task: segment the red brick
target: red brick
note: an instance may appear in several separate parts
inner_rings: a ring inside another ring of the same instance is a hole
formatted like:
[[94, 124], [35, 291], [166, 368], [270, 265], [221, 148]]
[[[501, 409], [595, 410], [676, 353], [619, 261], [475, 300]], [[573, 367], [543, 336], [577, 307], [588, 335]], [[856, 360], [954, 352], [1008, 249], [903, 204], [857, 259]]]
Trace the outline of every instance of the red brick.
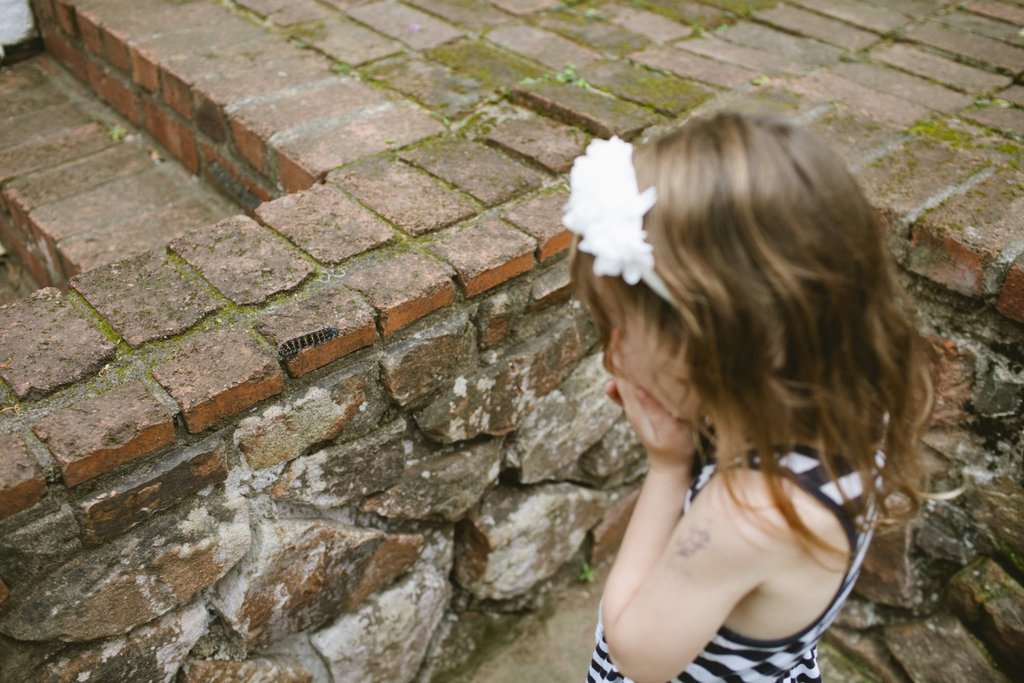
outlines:
[[929, 109], [901, 98], [866, 87], [830, 72], [816, 72], [794, 81], [788, 82], [786, 86], [799, 93], [826, 100], [839, 100], [855, 111], [886, 125], [904, 128], [930, 115]]
[[973, 0], [965, 6], [969, 11], [1018, 26], [1024, 25], [1024, 8], [995, 0]]
[[189, 127], [179, 121], [174, 114], [166, 111], [146, 97], [144, 104], [146, 127], [152, 135], [192, 173], [197, 173], [199, 168], [198, 153], [194, 136]]
[[137, 98], [130, 85], [123, 82], [118, 74], [90, 60], [88, 64], [89, 83], [95, 92], [116, 110], [134, 124], [138, 125], [140, 121], [139, 108]]
[[610, 4], [603, 7], [599, 10], [602, 18], [643, 36], [655, 43], [664, 43], [687, 37], [692, 34], [692, 28], [669, 20], [660, 15], [640, 9], [623, 5], [616, 5]]
[[168, 392], [180, 406], [188, 431], [197, 434], [283, 390], [284, 376], [276, 360], [261, 348], [247, 332], [240, 330], [223, 330], [195, 338], [179, 349], [171, 360], [153, 368], [153, 376]]
[[147, 253], [106, 266], [93, 269], [70, 280], [69, 285], [89, 302], [122, 337], [129, 346], [136, 347], [153, 340], [168, 338], [186, 331], [221, 305], [198, 284], [186, 279], [168, 263], [162, 247], [159, 251]]
[[257, 324], [256, 329], [278, 348], [287, 341], [315, 332], [329, 325], [338, 329], [338, 335], [328, 341], [300, 350], [297, 354], [284, 357], [284, 362], [292, 377], [298, 377], [321, 367], [358, 349], [373, 343], [376, 337], [374, 318], [368, 307], [346, 290], [327, 290], [299, 302], [295, 302], [266, 316]]
[[313, 272], [312, 266], [267, 230], [248, 217], [235, 215], [208, 228], [195, 230], [172, 242], [168, 247], [191, 264], [208, 280], [236, 304], [245, 305], [261, 303], [273, 295], [294, 289]]
[[498, 10], [491, 4], [485, 0], [410, 0], [409, 4], [416, 6], [448, 21], [475, 31], [480, 31], [487, 28], [505, 23], [511, 20], [510, 16]]
[[91, 323], [71, 307], [57, 289], [48, 288], [37, 291], [27, 298], [0, 309], [0, 375], [20, 400], [35, 400], [61, 387], [75, 382], [95, 372], [114, 356], [116, 346], [104, 337]]
[[[352, 170], [344, 174], [332, 175], [331, 181], [341, 186], [364, 204], [409, 234], [416, 235], [432, 232], [472, 216], [476, 211], [475, 206], [461, 194], [445, 187], [428, 176], [399, 161], [377, 161]], [[402, 192], [396, 192], [394, 188], [402, 188]]]
[[47, 49], [53, 56], [59, 62], [82, 82], [87, 82], [88, 76], [86, 65], [86, 58], [83, 51], [79, 50], [59, 29], [54, 26], [44, 22], [37, 27]]
[[0, 433], [0, 452], [3, 456], [0, 460], [0, 520], [34, 505], [45, 496], [47, 488], [45, 479], [38, 465], [30, 453], [22, 437], [11, 433]]
[[110, 392], [84, 400], [58, 411], [35, 423], [32, 429], [49, 448], [61, 470], [66, 483], [70, 488], [174, 442], [173, 412], [156, 399], [144, 384], [136, 383], [120, 387]]
[[896, 29], [911, 22], [912, 18], [883, 4], [875, 5], [869, 4], [855, 0], [794, 0], [794, 3], [828, 16], [838, 19], [853, 25], [862, 27], [881, 34], [891, 33]]
[[78, 31], [75, 12], [75, 8], [73, 0], [53, 0], [53, 5], [54, 17], [58, 25], [64, 32], [73, 37], [77, 37]]
[[379, 313], [381, 334], [386, 337], [434, 310], [451, 304], [454, 299], [454, 289], [448, 269], [440, 263], [422, 254], [414, 252], [402, 252], [382, 256], [378, 255], [372, 256], [353, 266], [343, 282], [347, 286], [360, 292]]
[[453, 266], [467, 296], [474, 296], [531, 269], [534, 263], [532, 252], [536, 246], [533, 240], [496, 219], [484, 219], [474, 225], [448, 233], [430, 245], [430, 250]]
[[533, 13], [541, 10], [554, 8], [560, 4], [560, 0], [492, 0], [493, 4], [511, 13], [518, 15], [524, 15]]
[[963, 111], [962, 116], [973, 120], [995, 130], [1018, 137], [1024, 137], [1024, 109], [994, 106], [988, 106]]
[[[353, 256], [392, 241], [394, 234], [387, 225], [351, 200], [342, 195], [330, 186], [316, 185], [306, 191], [283, 197], [261, 206], [256, 211], [257, 218], [287, 238], [322, 263], [337, 264]], [[407, 195], [405, 191], [396, 194]]]
[[974, 34], [965, 33], [934, 22], [929, 22], [909, 28], [904, 38], [967, 58], [975, 62], [992, 65], [1005, 73], [1014, 74], [1020, 72], [1024, 59], [1024, 49]]
[[100, 57], [104, 56], [102, 33], [99, 26], [92, 15], [88, 13], [76, 12], [76, 18], [80, 34], [82, 41], [93, 55]]
[[938, 21], [945, 25], [953, 28], [1024, 47], [1024, 40], [1019, 33], [1020, 27], [1005, 22], [966, 12], [955, 11], [947, 14], [942, 14], [937, 17]]
[[323, 21], [322, 26], [316, 30], [314, 34], [306, 39], [311, 44], [331, 58], [353, 66], [358, 66], [402, 51], [402, 44], [371, 31], [340, 15], [332, 15]]
[[585, 133], [576, 128], [559, 123], [544, 117], [529, 114], [522, 118], [507, 119], [496, 124], [487, 134], [487, 141], [514, 156], [530, 160], [542, 166], [553, 173], [563, 173], [569, 170], [574, 159], [584, 152], [588, 137]]
[[380, 32], [401, 41], [414, 49], [420, 50], [433, 48], [462, 36], [462, 32], [430, 15], [390, 0], [359, 5], [347, 11], [350, 16]]
[[434, 111], [450, 118], [457, 118], [467, 113], [490, 92], [482, 83], [472, 78], [456, 74], [443, 65], [403, 56], [369, 65], [363, 73], [375, 80], [383, 81], [390, 87], [424, 104]]
[[1003, 315], [1019, 322], [1024, 322], [1024, 255], [1017, 257], [1011, 266], [1004, 281], [1000, 295], [995, 308]]
[[572, 233], [562, 225], [562, 216], [568, 197], [563, 193], [538, 195], [502, 213], [504, 218], [521, 229], [537, 241], [536, 259], [542, 263], [555, 255], [567, 250], [572, 245]]
[[487, 39], [511, 51], [541, 63], [556, 71], [560, 71], [570, 64], [579, 67], [601, 58], [599, 54], [570, 41], [556, 34], [535, 27], [523, 25], [509, 25], [497, 28], [487, 34]]
[[983, 296], [999, 293], [1004, 275], [1006, 257], [1015, 258], [1013, 243], [1019, 239], [1019, 227], [1024, 221], [1024, 175], [1010, 168], [995, 173], [970, 189], [961, 197], [957, 197], [924, 214], [914, 227], [907, 264], [910, 270], [968, 296]]
[[223, 461], [224, 444], [219, 438], [212, 437], [194, 446], [180, 450], [140, 470], [125, 480], [118, 481], [113, 487], [88, 496], [75, 504], [75, 514], [80, 525], [82, 542], [87, 545], [100, 544], [122, 534], [163, 510], [207, 487], [223, 482], [227, 476], [227, 469]]
[[666, 70], [680, 76], [724, 88], [733, 88], [748, 82], [757, 77], [760, 72], [733, 65], [720, 62], [674, 48], [664, 47], [655, 47], [630, 55], [632, 60], [657, 68]]
[[237, 166], [233, 161], [229, 161], [208, 144], [200, 141], [200, 150], [203, 168], [203, 177], [206, 182], [225, 196], [231, 199], [248, 213], [252, 212], [262, 203], [271, 200], [271, 194], [264, 186], [267, 180], [262, 181]]
[[437, 141], [402, 154], [402, 159], [418, 166], [473, 196], [488, 206], [501, 203], [517, 195], [540, 186], [545, 181], [541, 174], [519, 163], [480, 143], [457, 139], [447, 139]]
[[780, 5], [756, 14], [757, 18], [783, 30], [810, 37], [852, 51], [858, 51], [878, 41], [878, 37], [871, 33], [832, 19], [788, 5]]
[[846, 79], [878, 91], [902, 98], [942, 113], [950, 113], [972, 104], [974, 98], [898, 71], [865, 63], [848, 62], [835, 65], [833, 72]]
[[1009, 84], [1012, 80], [1007, 77], [994, 74], [959, 63], [920, 49], [914, 46], [900, 43], [895, 43], [879, 47], [871, 52], [871, 57], [876, 60], [971, 94], [978, 95]]
[[537, 310], [566, 300], [572, 295], [572, 285], [568, 259], [562, 259], [537, 276], [531, 288], [531, 310]]
[[556, 118], [566, 123], [579, 126], [600, 137], [610, 137], [614, 135], [630, 140], [648, 126], [666, 122], [664, 118], [632, 103], [602, 93], [580, 88], [572, 85], [554, 82], [540, 82], [519, 87], [514, 90], [512, 96], [516, 103], [529, 107], [540, 113]]

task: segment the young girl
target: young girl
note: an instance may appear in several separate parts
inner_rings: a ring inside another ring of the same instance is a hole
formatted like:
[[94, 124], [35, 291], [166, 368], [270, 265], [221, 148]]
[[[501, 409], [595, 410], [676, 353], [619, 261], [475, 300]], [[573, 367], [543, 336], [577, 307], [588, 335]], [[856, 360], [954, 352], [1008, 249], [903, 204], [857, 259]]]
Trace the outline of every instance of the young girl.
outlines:
[[574, 165], [564, 223], [579, 235], [573, 268], [578, 294], [591, 314], [604, 344], [606, 364], [613, 376], [606, 393], [621, 406], [650, 457], [650, 467], [603, 596], [595, 652], [586, 681], [820, 681], [815, 646], [853, 586], [877, 516], [890, 492], [900, 491], [915, 501], [919, 471], [914, 448], [931, 408], [931, 388], [921, 340], [904, 311], [885, 230], [841, 160], [799, 126], [777, 118], [722, 114], [693, 122], [636, 152], [621, 140], [595, 141]]

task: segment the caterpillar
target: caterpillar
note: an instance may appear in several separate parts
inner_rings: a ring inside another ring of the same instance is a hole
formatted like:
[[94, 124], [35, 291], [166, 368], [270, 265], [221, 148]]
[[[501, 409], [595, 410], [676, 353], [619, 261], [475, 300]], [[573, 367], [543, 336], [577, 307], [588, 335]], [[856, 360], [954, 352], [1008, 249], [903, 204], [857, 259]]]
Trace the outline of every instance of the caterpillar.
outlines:
[[338, 328], [333, 326], [326, 326], [313, 332], [289, 339], [279, 344], [278, 349], [279, 356], [283, 358], [292, 356], [307, 348], [326, 342], [338, 336], [339, 332]]

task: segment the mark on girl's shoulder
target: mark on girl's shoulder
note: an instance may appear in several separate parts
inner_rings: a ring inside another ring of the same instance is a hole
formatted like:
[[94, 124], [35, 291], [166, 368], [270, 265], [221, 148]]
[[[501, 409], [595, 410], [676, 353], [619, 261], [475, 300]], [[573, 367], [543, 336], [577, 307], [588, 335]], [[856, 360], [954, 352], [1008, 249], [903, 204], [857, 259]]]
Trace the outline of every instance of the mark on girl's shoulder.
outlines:
[[706, 547], [710, 539], [709, 532], [705, 529], [700, 527], [687, 531], [676, 543], [676, 550], [679, 556], [683, 558], [687, 558], [691, 557], [701, 550]]

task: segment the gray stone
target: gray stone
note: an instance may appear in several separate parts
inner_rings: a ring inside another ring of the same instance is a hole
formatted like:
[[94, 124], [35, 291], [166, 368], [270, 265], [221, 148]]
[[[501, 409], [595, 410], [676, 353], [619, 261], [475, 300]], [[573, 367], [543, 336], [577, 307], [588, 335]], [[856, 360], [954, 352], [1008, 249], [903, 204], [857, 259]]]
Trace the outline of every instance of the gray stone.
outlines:
[[973, 403], [975, 409], [978, 413], [987, 417], [1009, 417], [1019, 414], [1024, 392], [1024, 387], [1012, 380], [1008, 373], [993, 364], [976, 385]]
[[456, 577], [460, 584], [479, 598], [502, 600], [512, 598], [528, 591], [539, 582], [551, 576], [576, 553], [591, 528], [601, 521], [607, 498], [606, 494], [567, 484], [540, 485], [522, 490], [498, 489], [486, 496], [477, 513], [472, 513], [458, 527], [456, 555]]
[[1024, 671], [1024, 588], [1019, 584], [996, 563], [989, 559], [983, 558], [959, 571], [950, 583], [949, 601], [956, 614], [982, 638], [985, 644], [1008, 665], [1008, 671]]
[[79, 534], [79, 529], [70, 506], [64, 505], [50, 513], [21, 527], [8, 530], [0, 529], [0, 574], [12, 590], [18, 590], [23, 585], [31, 585], [50, 573], [54, 568], [70, 561], [83, 547]]
[[38, 583], [12, 594], [0, 619], [0, 632], [20, 640], [49, 640], [82, 641], [122, 634], [187, 602], [195, 593], [220, 579], [247, 552], [251, 540], [246, 500], [219, 495], [195, 499], [192, 503], [155, 517], [128, 535], [80, 555], [60, 566]]
[[190, 658], [185, 664], [182, 670], [181, 683], [313, 683], [313, 674], [300, 662], [285, 658], [253, 658], [242, 661], [222, 660], [206, 660]]
[[533, 483], [553, 478], [557, 471], [572, 463], [602, 438], [623, 411], [605, 395], [603, 389], [608, 377], [603, 367], [601, 354], [597, 354], [581, 361], [560, 388], [541, 398], [533, 412], [523, 421], [506, 451], [506, 465], [520, 468], [520, 482]]
[[1008, 679], [993, 666], [984, 652], [959, 621], [951, 617], [941, 617], [926, 623], [914, 623], [888, 627], [884, 630], [887, 646], [914, 683], [963, 683], [967, 681], [984, 681], [988, 683], [1010, 683]]
[[359, 529], [327, 521], [286, 520], [260, 525], [251, 554], [212, 590], [211, 601], [248, 650], [264, 647], [286, 636], [306, 629], [319, 627], [341, 612], [352, 609], [370, 594], [402, 573], [419, 555], [423, 539], [416, 535], [394, 535], [375, 530]]
[[404, 437], [406, 430], [405, 420], [401, 417], [373, 433], [351, 442], [333, 445], [292, 461], [276, 483], [270, 489], [274, 498], [301, 503], [324, 509], [337, 507], [385, 489], [398, 482], [403, 473], [405, 457]]
[[394, 586], [369, 598], [354, 613], [343, 615], [328, 627], [312, 635], [311, 642], [328, 663], [335, 683], [407, 683], [413, 680], [426, 653], [432, 634], [443, 616], [451, 595], [451, 586], [447, 578], [451, 554], [451, 540], [444, 538], [437, 538], [425, 547], [423, 557], [408, 575]]
[[403, 336], [401, 340], [393, 341], [385, 349], [381, 363], [383, 371], [384, 382], [393, 399], [402, 406], [417, 405], [452, 379], [455, 374], [473, 369], [475, 342], [466, 312], [459, 312], [446, 320], [419, 327], [415, 332]]
[[647, 459], [646, 454], [627, 420], [623, 416], [613, 424], [600, 441], [584, 453], [577, 462], [564, 469], [560, 474], [564, 478], [605, 489], [613, 488], [636, 479], [647, 471]]
[[432, 519], [450, 521], [461, 519], [470, 508], [475, 505], [496, 480], [500, 471], [501, 457], [499, 439], [488, 439], [473, 443], [435, 457], [427, 457], [407, 466], [401, 480], [388, 490], [367, 500], [362, 509], [390, 518], [407, 519]]
[[351, 400], [356, 403], [356, 411], [338, 435], [337, 439], [348, 440], [361, 436], [378, 427], [389, 406], [379, 375], [378, 362], [372, 354], [364, 354], [356, 357], [342, 369], [316, 382], [315, 386], [328, 390], [334, 403], [338, 405], [345, 405]]

